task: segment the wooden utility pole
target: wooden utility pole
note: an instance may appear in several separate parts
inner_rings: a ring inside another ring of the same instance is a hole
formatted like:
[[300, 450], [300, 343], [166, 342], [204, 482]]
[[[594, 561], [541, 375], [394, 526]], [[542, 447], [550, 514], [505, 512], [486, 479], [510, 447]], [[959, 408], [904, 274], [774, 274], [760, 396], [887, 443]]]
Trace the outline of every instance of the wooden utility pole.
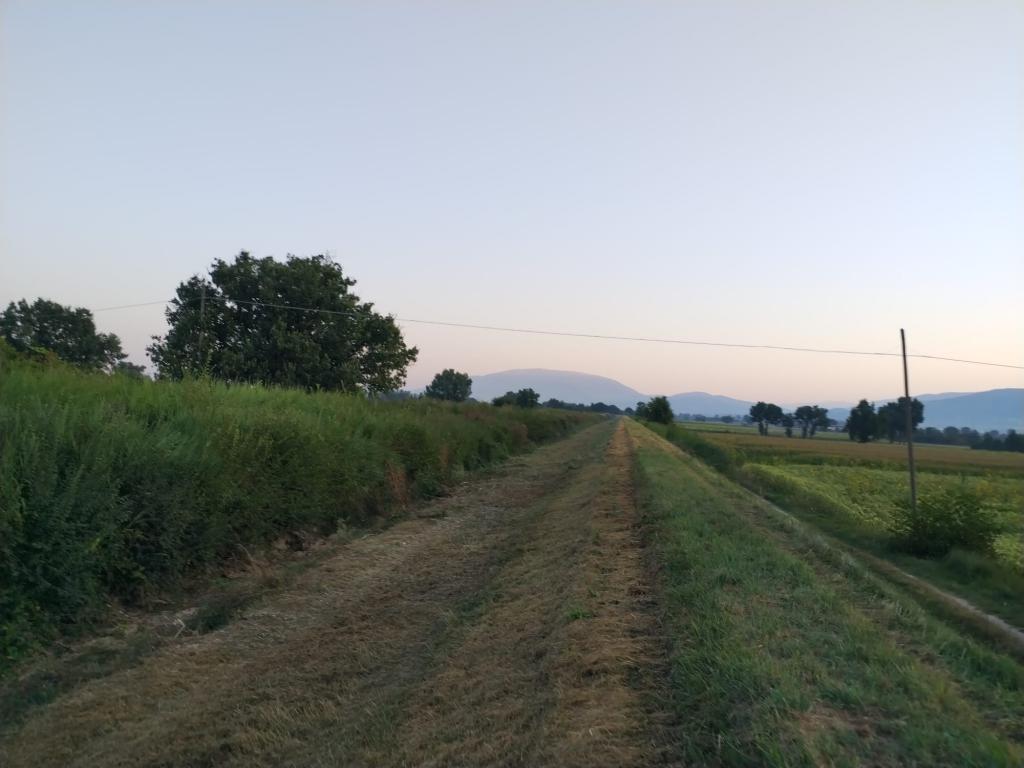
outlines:
[[199, 343], [199, 365], [201, 371], [205, 365], [204, 358], [205, 324], [206, 287], [205, 282], [201, 284], [200, 307], [200, 320]]
[[916, 477], [913, 447], [913, 415], [912, 401], [910, 396], [905, 334], [904, 329], [900, 329], [902, 353], [905, 400], [906, 429], [912, 512], [916, 512]]

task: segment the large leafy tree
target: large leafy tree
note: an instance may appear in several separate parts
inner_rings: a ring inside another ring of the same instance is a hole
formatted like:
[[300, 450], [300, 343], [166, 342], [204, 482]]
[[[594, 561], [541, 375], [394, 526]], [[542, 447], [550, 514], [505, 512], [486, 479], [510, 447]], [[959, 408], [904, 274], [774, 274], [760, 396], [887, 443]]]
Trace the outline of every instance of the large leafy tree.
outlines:
[[646, 405], [646, 418], [657, 423], [670, 424], [674, 419], [674, 414], [668, 399], [664, 396], [655, 396], [650, 399]]
[[272, 258], [255, 258], [243, 251], [231, 262], [216, 260], [209, 271], [209, 279], [194, 276], [178, 286], [176, 298], [166, 312], [169, 330], [164, 337], [156, 337], [148, 350], [160, 377], [176, 379], [188, 374], [205, 373], [216, 378], [319, 389], [380, 393], [395, 390], [403, 383], [409, 364], [416, 360], [417, 348], [407, 346], [393, 318], [373, 312], [373, 303], [363, 302], [351, 290], [356, 281], [344, 275], [341, 266], [324, 256], [305, 258], [290, 256], [283, 263]]
[[850, 439], [865, 443], [874, 438], [878, 430], [878, 417], [874, 405], [862, 399], [855, 408], [851, 409], [850, 414], [846, 422], [845, 428], [849, 435]]
[[431, 398], [459, 402], [465, 401], [471, 395], [472, 380], [468, 374], [448, 368], [435, 375], [431, 383], [425, 389], [424, 395]]
[[0, 332], [11, 346], [23, 353], [39, 350], [50, 351], [63, 361], [91, 370], [113, 371], [125, 357], [119, 338], [113, 333], [97, 333], [92, 314], [88, 309], [65, 306], [49, 300], [39, 298], [30, 304], [24, 298], [16, 303], [12, 302], [0, 316]]
[[[891, 442], [906, 439], [906, 419], [907, 397], [899, 397], [898, 402], [890, 402], [878, 408], [877, 417], [877, 431], [879, 436], [885, 436]], [[911, 402], [911, 411], [912, 425], [914, 429], [924, 421], [924, 404], [915, 397]]]
[[672, 423], [675, 417], [674, 413], [668, 400], [665, 396], [656, 396], [645, 402], [638, 402], [634, 414], [637, 419], [646, 420], [666, 424]]
[[797, 423], [800, 425], [803, 438], [813, 437], [818, 428], [826, 428], [829, 424], [828, 409], [822, 408], [816, 405], [804, 405], [797, 408], [793, 415]]
[[755, 405], [751, 406], [749, 414], [753, 421], [757, 423], [760, 435], [768, 435], [769, 431], [769, 425], [778, 424], [783, 420], [784, 414], [780, 406], [773, 403], [766, 403], [763, 401], [758, 401]]

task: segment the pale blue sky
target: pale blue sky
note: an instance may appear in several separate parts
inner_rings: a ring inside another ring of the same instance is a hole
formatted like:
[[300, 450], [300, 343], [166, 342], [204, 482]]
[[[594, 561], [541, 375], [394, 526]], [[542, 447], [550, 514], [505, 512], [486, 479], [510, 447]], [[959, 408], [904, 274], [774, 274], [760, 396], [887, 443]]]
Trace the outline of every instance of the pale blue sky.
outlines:
[[[332, 253], [358, 281], [360, 294], [396, 316], [613, 334], [896, 350], [901, 324], [918, 352], [1024, 364], [1024, 7], [1020, 1], [827, 2], [375, 2], [0, 1], [0, 301], [39, 295], [96, 308], [170, 297], [178, 281], [243, 248], [260, 255]], [[647, 392], [706, 390], [746, 398], [831, 400], [892, 395], [902, 384], [894, 361], [532, 337], [407, 325], [406, 336], [422, 350], [408, 383], [419, 386], [443, 366], [479, 373], [517, 367], [567, 368], [608, 375]], [[1024, 372], [920, 361], [912, 369], [918, 392], [1024, 386]], [[133, 358], [143, 362], [146, 339], [164, 327], [159, 307], [97, 314], [99, 326], [120, 334]]]

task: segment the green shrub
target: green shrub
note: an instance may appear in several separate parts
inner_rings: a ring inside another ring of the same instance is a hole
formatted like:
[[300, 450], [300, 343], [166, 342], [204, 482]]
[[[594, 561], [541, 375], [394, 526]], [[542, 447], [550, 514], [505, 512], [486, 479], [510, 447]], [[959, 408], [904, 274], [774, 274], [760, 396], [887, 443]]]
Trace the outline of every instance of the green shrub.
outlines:
[[908, 500], [901, 500], [892, 519], [891, 532], [898, 548], [911, 554], [926, 557], [943, 557], [955, 546], [978, 551], [990, 550], [999, 528], [995, 515], [983, 503], [979, 495], [967, 487], [952, 487], [921, 495], [914, 510]]

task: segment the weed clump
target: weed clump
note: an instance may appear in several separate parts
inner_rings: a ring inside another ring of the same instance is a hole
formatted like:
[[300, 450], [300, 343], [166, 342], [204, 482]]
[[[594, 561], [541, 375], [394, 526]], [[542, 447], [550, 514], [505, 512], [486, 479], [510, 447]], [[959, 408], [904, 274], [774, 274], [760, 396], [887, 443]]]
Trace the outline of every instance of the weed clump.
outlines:
[[890, 524], [894, 544], [898, 549], [920, 557], [944, 557], [955, 547], [978, 551], [989, 551], [1000, 529], [994, 514], [975, 491], [966, 487], [951, 487], [937, 490], [920, 496], [915, 510], [907, 498], [898, 504]]

